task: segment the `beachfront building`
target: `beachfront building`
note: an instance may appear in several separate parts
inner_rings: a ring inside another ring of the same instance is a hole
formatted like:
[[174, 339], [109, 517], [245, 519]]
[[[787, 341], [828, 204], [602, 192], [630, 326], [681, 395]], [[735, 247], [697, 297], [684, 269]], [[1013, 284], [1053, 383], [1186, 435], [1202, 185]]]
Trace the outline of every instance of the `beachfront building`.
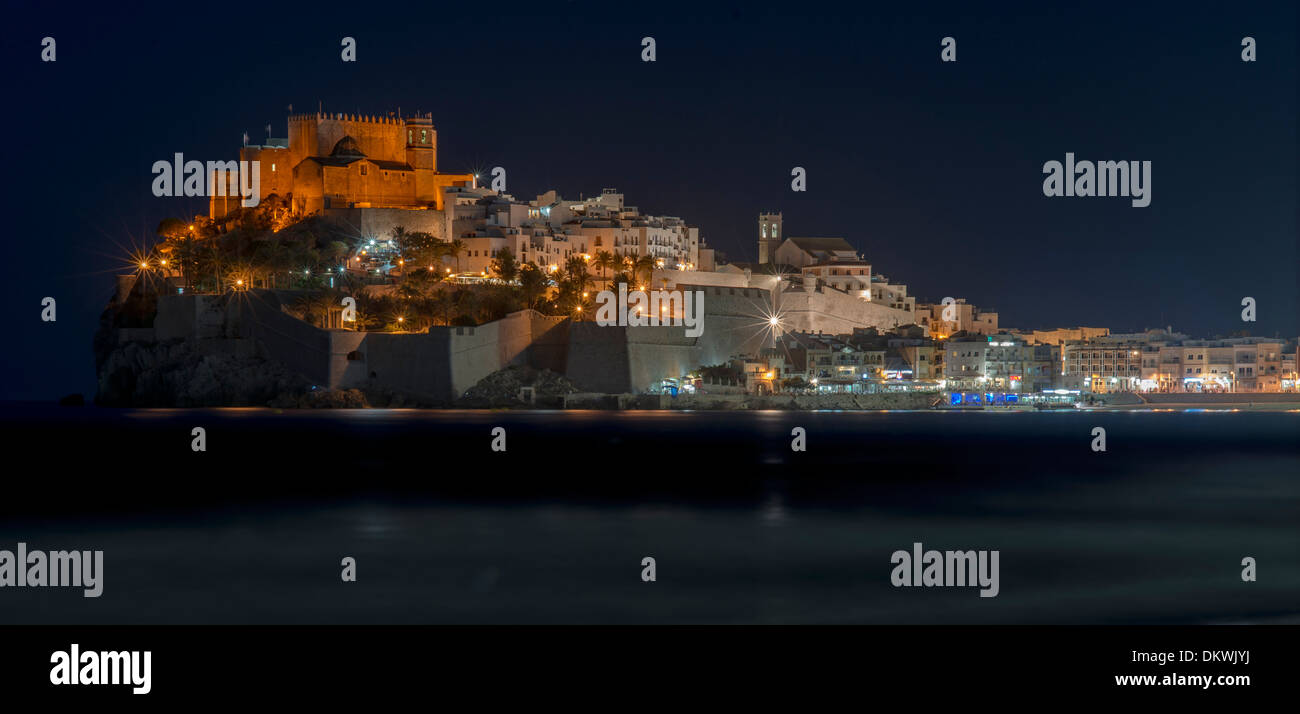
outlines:
[[1064, 378], [1067, 386], [1093, 392], [1133, 391], [1156, 392], [1277, 392], [1296, 387], [1293, 368], [1295, 347], [1277, 339], [1242, 337], [1209, 340], [1188, 338], [1184, 335], [1157, 330], [1133, 335], [1112, 335], [1085, 341], [1070, 341], [1064, 347]]
[[1013, 334], [1002, 333], [988, 336], [957, 335], [944, 344], [944, 378], [948, 388], [956, 390], [1011, 392], [1037, 392], [1058, 387], [1059, 347], [1045, 344], [1030, 344]]
[[939, 389], [942, 364], [936, 345], [926, 337], [920, 328], [913, 326], [883, 334], [874, 328], [856, 329], [850, 334], [834, 334], [796, 331], [783, 334], [773, 347], [762, 350], [756, 363], [764, 369], [754, 368], [757, 373], [767, 372], [771, 388], [775, 390], [805, 389], [823, 393], [871, 393], [885, 391], [934, 391]]

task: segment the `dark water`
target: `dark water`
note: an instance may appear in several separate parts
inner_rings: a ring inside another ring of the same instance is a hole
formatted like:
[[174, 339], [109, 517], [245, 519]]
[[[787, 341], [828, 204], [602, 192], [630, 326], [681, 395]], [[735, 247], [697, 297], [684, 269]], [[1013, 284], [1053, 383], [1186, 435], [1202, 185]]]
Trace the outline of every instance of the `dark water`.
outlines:
[[[0, 548], [104, 550], [104, 595], [88, 600], [76, 588], [0, 588], [0, 623], [1169, 623], [1295, 621], [1300, 601], [1300, 413], [1208, 412], [1069, 413], [495, 412], [192, 410], [118, 410], [7, 406], [1, 414], [9, 463], [0, 500]], [[897, 588], [890, 586], [891, 554], [919, 540], [929, 549], [1000, 550], [1000, 595], [982, 599], [973, 588]], [[1242, 583], [1240, 561], [1248, 555], [1258, 562], [1258, 581]], [[340, 582], [342, 557], [358, 560], [358, 582]], [[807, 429], [807, 452], [791, 452], [791, 428]], [[657, 582], [641, 582], [641, 559], [657, 561]], [[1107, 430], [1107, 452], [1090, 450], [1095, 425]], [[207, 452], [189, 448], [195, 426], [207, 430]], [[497, 425], [507, 431], [505, 453], [489, 448]]]

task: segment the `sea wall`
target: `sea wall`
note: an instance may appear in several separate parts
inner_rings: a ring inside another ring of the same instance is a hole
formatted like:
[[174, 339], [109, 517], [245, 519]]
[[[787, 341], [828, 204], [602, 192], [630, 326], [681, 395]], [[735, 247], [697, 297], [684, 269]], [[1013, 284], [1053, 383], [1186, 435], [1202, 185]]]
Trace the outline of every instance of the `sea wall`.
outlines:
[[[336, 362], [338, 357], [333, 348], [329, 331], [318, 328], [284, 311], [282, 300], [274, 291], [257, 290], [228, 295], [227, 319], [230, 326], [242, 337], [256, 339], [269, 357], [321, 387], [333, 389], [338, 386], [333, 380], [338, 373]], [[209, 296], [174, 296], [192, 299]]]
[[[701, 365], [721, 364], [739, 355], [754, 354], [771, 343], [772, 291], [757, 288], [678, 285], [679, 289], [697, 289], [705, 292], [703, 330], [699, 336], [687, 336], [685, 326], [637, 327], [602, 326], [523, 310], [478, 327], [433, 327], [423, 333], [383, 333], [317, 328], [285, 310], [294, 293], [258, 290], [221, 295], [161, 295], [153, 327], [112, 335], [117, 344], [242, 340], [257, 347], [255, 356], [245, 349], [240, 359], [266, 359], [318, 390], [400, 394], [423, 403], [450, 404], [487, 376], [511, 366], [563, 373], [578, 389], [594, 393], [621, 394], [644, 392], [665, 378], [681, 377]], [[155, 370], [183, 355], [151, 356], [137, 351], [132, 358], [114, 363], [119, 394], [128, 382], [121, 371], [134, 362]], [[779, 305], [811, 309], [828, 299], [820, 293], [800, 294], [779, 294]], [[798, 311], [781, 315], [785, 329], [803, 329]], [[882, 318], [868, 304], [856, 305], [861, 320]], [[864, 323], [852, 321], [837, 326], [841, 332]]]

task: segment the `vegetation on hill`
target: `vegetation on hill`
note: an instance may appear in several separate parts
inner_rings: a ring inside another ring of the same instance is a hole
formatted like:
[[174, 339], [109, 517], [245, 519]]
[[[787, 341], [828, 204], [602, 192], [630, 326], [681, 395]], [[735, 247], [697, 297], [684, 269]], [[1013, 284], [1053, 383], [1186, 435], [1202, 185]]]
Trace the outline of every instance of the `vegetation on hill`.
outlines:
[[634, 288], [650, 284], [656, 263], [649, 256], [634, 260], [604, 251], [588, 256], [572, 256], [562, 265], [543, 266], [519, 261], [508, 248], [498, 251], [489, 270], [471, 277], [458, 275], [466, 247], [462, 240], [443, 241], [432, 234], [393, 227], [392, 251], [378, 257], [368, 240], [346, 227], [318, 215], [290, 221], [287, 203], [273, 194], [253, 208], [240, 208], [219, 221], [166, 219], [157, 227], [158, 243], [145, 255], [132, 257], [147, 283], [166, 276], [191, 292], [218, 293], [255, 289], [299, 292], [288, 301], [297, 316], [321, 326], [331, 325], [330, 314], [342, 310], [344, 297], [355, 298], [356, 319], [342, 324], [347, 328], [369, 331], [421, 332], [432, 326], [479, 325], [525, 308], [581, 320], [593, 317], [596, 291], [623, 282]]

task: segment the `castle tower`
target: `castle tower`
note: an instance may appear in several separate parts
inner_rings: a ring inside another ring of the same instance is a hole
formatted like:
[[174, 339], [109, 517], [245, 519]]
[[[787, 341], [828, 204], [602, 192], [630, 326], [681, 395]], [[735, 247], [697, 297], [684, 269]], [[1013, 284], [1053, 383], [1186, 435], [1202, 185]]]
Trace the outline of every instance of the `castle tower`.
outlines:
[[782, 213], [760, 213], [759, 218], [759, 237], [758, 242], [759, 264], [776, 263], [776, 250], [784, 238], [782, 224]]
[[431, 116], [414, 117], [405, 119], [405, 153], [406, 162], [416, 169], [436, 171], [436, 132], [432, 124]]

